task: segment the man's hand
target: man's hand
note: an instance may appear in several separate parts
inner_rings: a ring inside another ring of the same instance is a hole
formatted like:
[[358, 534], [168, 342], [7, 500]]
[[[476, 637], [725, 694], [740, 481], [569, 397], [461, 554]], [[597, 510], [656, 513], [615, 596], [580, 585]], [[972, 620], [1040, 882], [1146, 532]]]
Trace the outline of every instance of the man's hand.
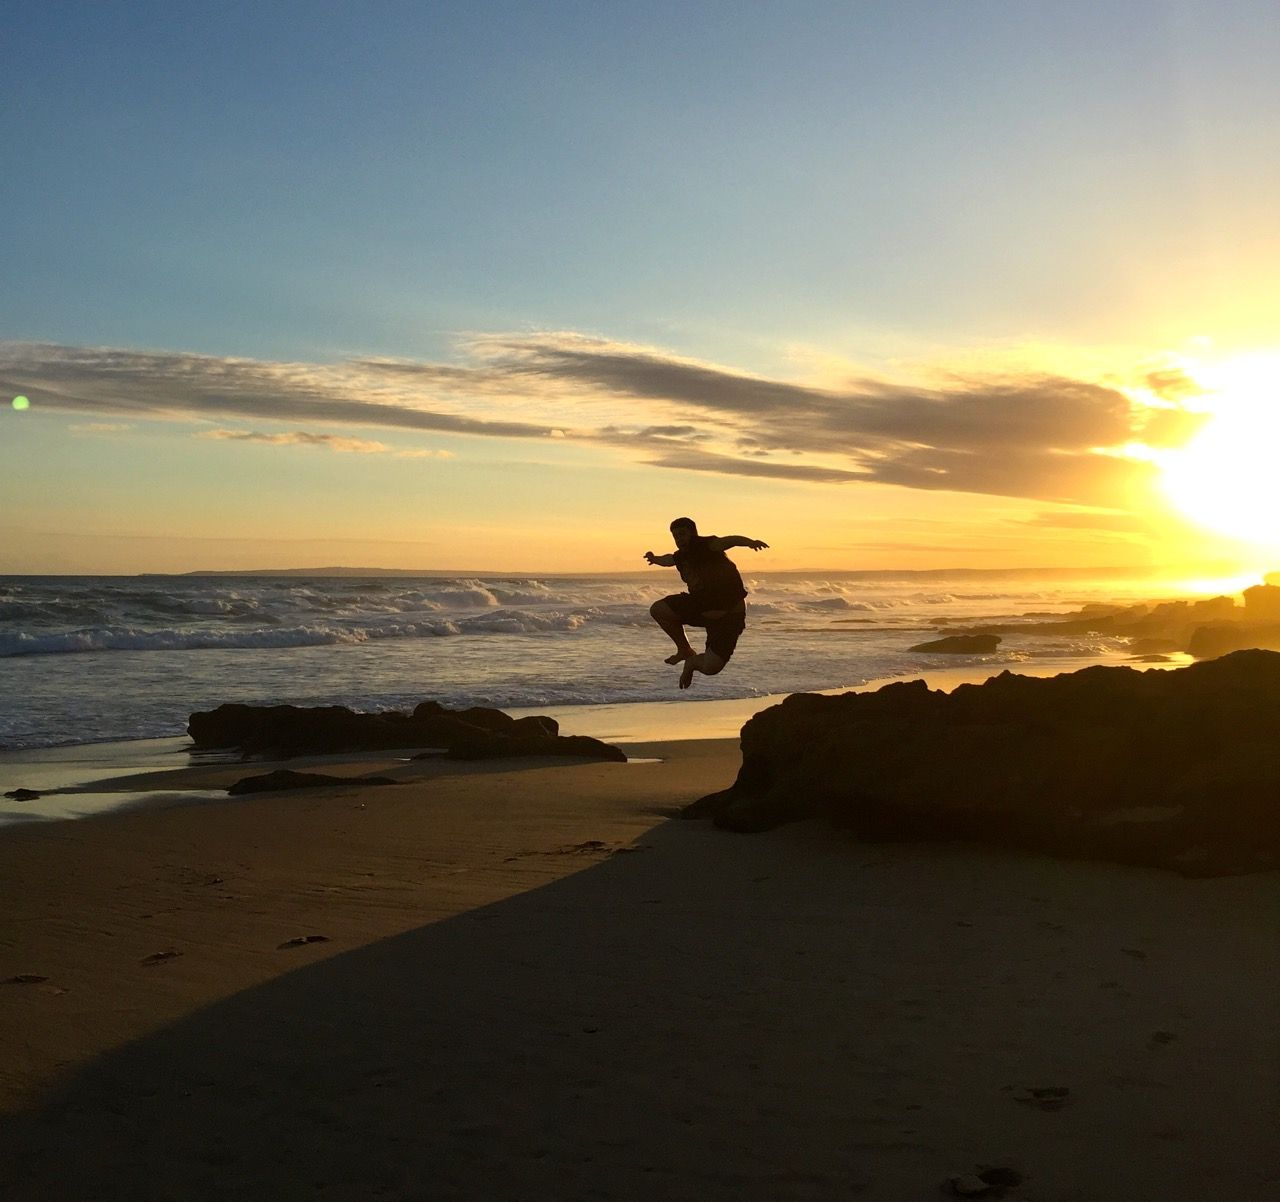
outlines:
[[748, 540], [745, 545], [754, 551], [759, 551], [768, 548], [768, 544], [760, 540]]
[[654, 552], [650, 551], [647, 551], [644, 556], [645, 560], [651, 565], [653, 565], [656, 557]]

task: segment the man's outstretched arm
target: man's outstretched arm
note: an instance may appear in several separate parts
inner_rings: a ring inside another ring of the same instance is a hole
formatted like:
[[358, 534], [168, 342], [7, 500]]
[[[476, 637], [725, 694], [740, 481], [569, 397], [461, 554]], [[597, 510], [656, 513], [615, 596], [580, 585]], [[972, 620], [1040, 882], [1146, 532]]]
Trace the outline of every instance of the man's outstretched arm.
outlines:
[[749, 538], [745, 536], [735, 535], [714, 538], [713, 543], [716, 549], [723, 551], [735, 547], [745, 547], [757, 551], [767, 549], [768, 544], [760, 540]]
[[644, 557], [651, 566], [662, 566], [666, 567], [675, 566], [675, 557], [673, 553], [660, 555], [656, 555], [651, 551], [647, 551]]

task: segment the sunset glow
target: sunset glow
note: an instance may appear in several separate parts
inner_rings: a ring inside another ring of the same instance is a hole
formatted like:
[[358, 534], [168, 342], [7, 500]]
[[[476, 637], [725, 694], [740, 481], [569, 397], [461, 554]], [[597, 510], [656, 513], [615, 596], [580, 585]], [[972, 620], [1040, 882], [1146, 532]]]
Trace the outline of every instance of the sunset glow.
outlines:
[[780, 6], [628, 5], [389, 5], [375, 22], [353, 5], [320, 5], [302, 37], [287, 7], [133, 10], [134, 6], [27, 5], [8, 31], [11, 61], [40, 65], [0, 82], [17, 170], [0, 180], [11, 288], [0, 297], [0, 574], [324, 567], [536, 572], [627, 571], [675, 513], [768, 539], [773, 569], [1092, 567], [1202, 573], [1280, 566], [1276, 536], [1276, 280], [1280, 21], [1263, 5], [1225, 21], [1218, 2], [1101, 7], [812, 4], [804, 20]]
[[1198, 400], [1209, 416], [1205, 425], [1184, 447], [1167, 452], [1161, 458], [1163, 489], [1174, 507], [1192, 521], [1215, 532], [1270, 549], [1280, 550], [1280, 354], [1272, 352], [1238, 356], [1216, 366], [1200, 368], [1197, 374], [1206, 393]]

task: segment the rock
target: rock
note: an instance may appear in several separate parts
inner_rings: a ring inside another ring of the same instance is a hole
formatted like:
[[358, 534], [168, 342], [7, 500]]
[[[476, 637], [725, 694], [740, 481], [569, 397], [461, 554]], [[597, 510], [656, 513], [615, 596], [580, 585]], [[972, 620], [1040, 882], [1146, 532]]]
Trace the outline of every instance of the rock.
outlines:
[[1265, 583], [1244, 589], [1243, 595], [1246, 617], [1251, 620], [1274, 623], [1280, 621], [1280, 588], [1272, 583]]
[[449, 758], [463, 760], [536, 756], [557, 756], [599, 759], [617, 762], [626, 762], [627, 757], [620, 749], [596, 739], [584, 736], [561, 736], [532, 733], [514, 733], [510, 734], [492, 734], [464, 735], [454, 739], [448, 750]]
[[[1186, 649], [1192, 633], [1202, 625], [1219, 624], [1234, 627], [1257, 625], [1230, 597], [1220, 596], [1196, 601], [1184, 600], [1123, 606], [1088, 604], [1074, 614], [1058, 616], [1025, 615], [1039, 620], [990, 624], [968, 630], [969, 634], [1075, 635], [1088, 634], [1129, 638], [1138, 654]], [[1227, 650], [1259, 644], [1244, 641]]]
[[1162, 654], [1179, 651], [1179, 646], [1175, 640], [1167, 638], [1139, 638], [1132, 641], [1129, 647], [1130, 653], [1135, 656]]
[[279, 770], [268, 773], [244, 778], [227, 788], [228, 795], [237, 795], [310, 788], [340, 786], [386, 785], [398, 783], [392, 778], [377, 776], [350, 777], [327, 774], [299, 772], [288, 770]]
[[3, 794], [6, 798], [18, 801], [26, 801], [38, 799], [41, 795], [39, 792], [26, 788], [21, 787]]
[[441, 730], [450, 731], [459, 723], [493, 733], [516, 733], [524, 735], [541, 735], [555, 738], [559, 729], [557, 720], [545, 715], [537, 715], [515, 720], [501, 710], [487, 707], [474, 707], [453, 711], [434, 701], [425, 701], [417, 706], [411, 715], [414, 722], [436, 722], [441, 724]]
[[874, 692], [826, 696], [798, 694], [754, 716], [741, 730], [742, 761], [735, 784], [686, 807], [684, 816], [711, 818], [720, 828], [760, 832], [788, 822], [822, 816], [865, 840], [975, 840], [1058, 855], [1157, 866], [1189, 876], [1213, 876], [1280, 868], [1280, 758], [1273, 753], [1280, 724], [1280, 653], [1244, 651], [1180, 669], [1144, 672], [1128, 667], [1094, 667], [1050, 678], [1022, 677], [1006, 671], [980, 685], [961, 685], [949, 694], [930, 690], [924, 681], [897, 682]]
[[1280, 623], [1251, 624], [1219, 621], [1199, 626], [1192, 631], [1187, 641], [1187, 652], [1199, 659], [1215, 658], [1237, 651], [1248, 649], [1280, 650]]
[[991, 634], [949, 636], [936, 640], [915, 645], [908, 649], [912, 652], [929, 652], [953, 654], [987, 654], [995, 651], [1002, 640], [999, 636]]
[[237, 748], [247, 755], [271, 754], [285, 756], [304, 754], [410, 747], [422, 743], [411, 719], [400, 712], [361, 713], [342, 707], [255, 706], [239, 704], [223, 704], [212, 711], [192, 713], [187, 729], [197, 747]]
[[304, 946], [310, 944], [329, 941], [329, 937], [321, 934], [312, 934], [292, 938], [278, 945], [277, 950], [282, 950], [295, 947]]
[[21, 973], [6, 979], [5, 983], [10, 984], [41, 984], [47, 982], [49, 978], [43, 975], [32, 973]]
[[424, 701], [409, 714], [398, 712], [363, 713], [340, 707], [257, 706], [230, 704], [191, 714], [187, 730], [198, 747], [237, 748], [247, 756], [275, 755], [284, 758], [306, 754], [427, 747], [444, 749], [451, 757], [464, 759], [540, 755], [581, 757], [625, 761], [625, 754], [615, 747], [581, 736], [561, 737], [556, 720], [540, 714], [516, 719], [501, 711], [483, 706], [451, 711], [436, 701]]

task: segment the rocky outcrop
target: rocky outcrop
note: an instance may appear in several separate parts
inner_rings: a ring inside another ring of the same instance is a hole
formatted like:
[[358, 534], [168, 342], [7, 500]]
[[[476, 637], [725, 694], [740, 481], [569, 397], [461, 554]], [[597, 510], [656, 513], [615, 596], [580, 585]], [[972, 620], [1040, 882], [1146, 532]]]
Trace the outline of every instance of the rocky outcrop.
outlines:
[[752, 718], [741, 730], [742, 764], [734, 786], [688, 806], [687, 817], [710, 817], [727, 830], [757, 831], [800, 819], [822, 816], [868, 840], [953, 839], [977, 840], [1057, 854], [1160, 866], [1188, 875], [1217, 875], [1280, 867], [1280, 653], [1244, 651], [1177, 670], [1144, 672], [1125, 667], [1094, 667], [1048, 679], [1003, 673], [981, 685], [961, 685], [948, 695], [917, 680], [839, 696], [796, 695]]
[[[1268, 582], [1243, 590], [1243, 607], [1229, 596], [1128, 605], [1087, 605], [1075, 613], [1050, 618], [1046, 615], [1028, 614], [1021, 620], [968, 628], [960, 634], [910, 647], [911, 651], [967, 651], [963, 640], [1005, 634], [1075, 636], [1092, 635], [1127, 638], [1135, 655], [1185, 652], [1201, 660], [1244, 649], [1280, 650], [1280, 586]], [[974, 643], [972, 653], [985, 653], [996, 648], [980, 648]]]
[[423, 701], [411, 714], [395, 711], [364, 713], [341, 707], [256, 706], [230, 703], [190, 715], [188, 731], [197, 747], [237, 749], [247, 756], [293, 757], [298, 755], [397, 749], [432, 748], [456, 758], [480, 758], [488, 756], [567, 756], [625, 761], [626, 756], [620, 749], [588, 737], [560, 737], [555, 719], [541, 715], [515, 719], [500, 710], [483, 707], [451, 710], [434, 701]]
[[918, 644], [909, 648], [910, 652], [929, 652], [953, 654], [987, 654], [995, 651], [1002, 640], [999, 635], [985, 634], [977, 635], [956, 635]]
[[1246, 649], [1280, 650], [1280, 623], [1260, 623], [1216, 622], [1196, 628], [1189, 636], [1186, 646], [1187, 652], [1198, 659], [1209, 659]]
[[968, 629], [966, 634], [1023, 634], [1071, 636], [1088, 634], [1129, 638], [1136, 644], [1157, 641], [1163, 644], [1162, 650], [1187, 650], [1192, 637], [1199, 628], [1207, 624], [1224, 624], [1246, 629], [1252, 625], [1245, 611], [1228, 595], [1198, 600], [1182, 600], [1121, 606], [1117, 605], [1090, 604], [1075, 613], [1053, 618], [1028, 615], [1032, 620], [985, 625]]
[[1280, 588], [1270, 582], [1246, 588], [1242, 593], [1246, 618], [1252, 621], [1268, 623], [1280, 623]]

